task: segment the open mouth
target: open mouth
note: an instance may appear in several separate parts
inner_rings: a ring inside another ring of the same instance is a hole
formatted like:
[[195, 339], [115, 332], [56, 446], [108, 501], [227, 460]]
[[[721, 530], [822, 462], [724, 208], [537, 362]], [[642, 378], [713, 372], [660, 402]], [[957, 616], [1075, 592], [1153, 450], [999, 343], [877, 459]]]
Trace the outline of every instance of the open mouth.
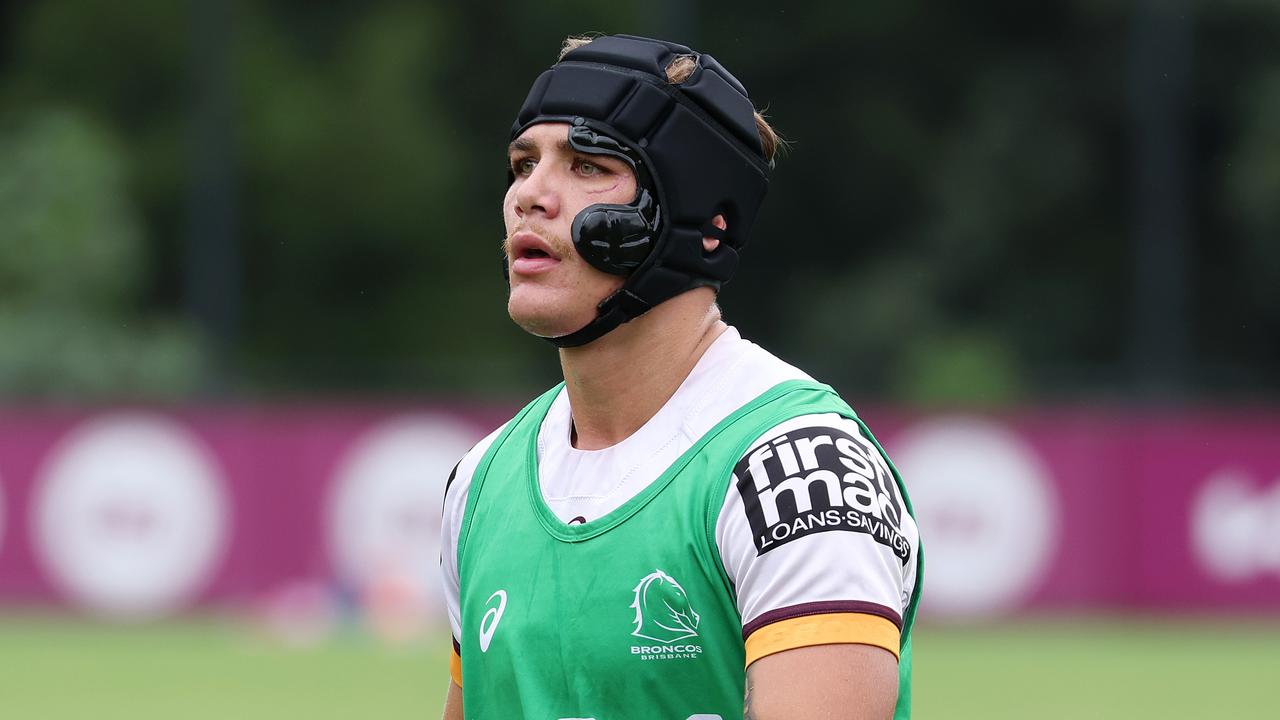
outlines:
[[531, 232], [519, 232], [513, 238], [511, 250], [513, 258], [511, 269], [513, 273], [523, 275], [544, 272], [559, 264], [559, 258], [552, 253], [551, 249], [541, 237]]
[[551, 249], [543, 239], [534, 233], [525, 231], [518, 233], [513, 237], [511, 249], [514, 259], [519, 260], [525, 259], [530, 260], [559, 260], [556, 256], [552, 254]]

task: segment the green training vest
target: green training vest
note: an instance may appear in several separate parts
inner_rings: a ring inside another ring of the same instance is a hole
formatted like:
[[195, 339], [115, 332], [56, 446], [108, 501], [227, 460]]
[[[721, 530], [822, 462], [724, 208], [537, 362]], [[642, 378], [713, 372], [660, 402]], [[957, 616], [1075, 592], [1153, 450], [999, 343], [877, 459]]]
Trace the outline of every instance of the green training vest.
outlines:
[[[835, 412], [857, 421], [868, 438], [872, 437], [854, 413], [828, 386], [791, 380], [774, 387], [721, 421], [650, 485], [613, 512], [585, 524], [566, 525], [545, 505], [538, 480], [536, 454], [537, 432], [561, 386], [552, 389], [523, 409], [490, 446], [474, 473], [458, 543], [462, 617], [460, 645], [465, 713], [468, 720], [738, 720], [743, 714], [745, 648], [734, 589], [724, 569], [715, 540], [715, 529], [734, 466], [759, 436], [785, 420], [805, 414]], [[909, 718], [911, 663], [910, 640], [920, 579], [903, 621], [897, 718]], [[911, 506], [894, 470], [908, 513]]]

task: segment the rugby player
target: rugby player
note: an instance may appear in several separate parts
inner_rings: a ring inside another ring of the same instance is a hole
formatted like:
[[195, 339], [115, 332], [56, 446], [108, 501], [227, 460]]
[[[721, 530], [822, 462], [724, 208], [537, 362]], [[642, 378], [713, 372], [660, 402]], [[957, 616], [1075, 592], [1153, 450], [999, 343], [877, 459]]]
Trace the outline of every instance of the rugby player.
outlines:
[[736, 79], [712, 57], [672, 43], [627, 36], [569, 39], [558, 62], [536, 79], [513, 124], [508, 152], [510, 185], [503, 203], [510, 315], [519, 326], [557, 346], [564, 379], [473, 448], [455, 468], [445, 494], [442, 565], [454, 647], [445, 719], [556, 719], [905, 718], [910, 713], [911, 633], [921, 576], [919, 535], [900, 479], [867, 428], [832, 390], [745, 339], [722, 320], [715, 294], [733, 273], [765, 191], [778, 140]]

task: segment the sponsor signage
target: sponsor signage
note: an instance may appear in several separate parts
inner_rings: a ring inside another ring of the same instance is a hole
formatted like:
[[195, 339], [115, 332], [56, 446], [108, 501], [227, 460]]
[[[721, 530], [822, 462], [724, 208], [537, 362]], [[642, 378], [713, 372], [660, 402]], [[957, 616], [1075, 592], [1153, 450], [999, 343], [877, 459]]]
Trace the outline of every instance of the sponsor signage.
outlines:
[[437, 612], [444, 613], [439, 573], [431, 571], [438, 564], [444, 482], [453, 466], [479, 439], [477, 430], [451, 417], [426, 413], [407, 413], [382, 420], [353, 438], [341, 456], [328, 482], [325, 530], [335, 572], [342, 583], [352, 588], [367, 588], [402, 578], [405, 589], [414, 595], [413, 601]]
[[1041, 412], [995, 418], [953, 416], [891, 422], [884, 434], [886, 448], [907, 479], [924, 540], [925, 576], [923, 613], [963, 617], [1001, 614], [1020, 609], [1089, 609], [1110, 607], [1280, 612], [1280, 501], [1280, 416], [1185, 415], [1180, 417], [1063, 412]]
[[362, 408], [76, 411], [61, 409], [0, 410], [0, 605], [50, 604], [113, 617], [157, 616], [204, 604], [257, 604], [305, 583], [377, 604], [389, 597], [433, 616], [444, 613], [437, 576], [441, 498], [449, 471], [466, 450], [505, 418], [505, 410], [418, 410]]
[[5, 517], [4, 486], [4, 482], [2, 477], [0, 477], [0, 555], [3, 555], [4, 545]]
[[[0, 604], [53, 604], [111, 616], [153, 616], [207, 603], [251, 602], [302, 581], [357, 595], [408, 599], [440, 614], [436, 571], [441, 495], [451, 467], [468, 447], [507, 418], [509, 408], [312, 407], [135, 410], [0, 409]], [[1280, 612], [1280, 414], [1185, 413], [1156, 415], [1063, 411], [925, 417], [861, 408], [908, 485], [924, 544], [924, 614], [967, 618], [1032, 609], [1084, 610], [1109, 607]], [[874, 444], [830, 430], [804, 429], [752, 448], [732, 470], [759, 555], [820, 532], [862, 533], [903, 559], [905, 544], [899, 530], [906, 506]], [[682, 598], [679, 580], [657, 570], [637, 584], [631, 615], [632, 653], [641, 658], [677, 658], [699, 654], [697, 598]], [[503, 605], [494, 597], [496, 629]]]
[[53, 448], [37, 477], [30, 522], [40, 565], [63, 596], [86, 608], [105, 615], [140, 616], [160, 614], [178, 607], [204, 588], [225, 548], [229, 522], [223, 493], [226, 485], [214, 459], [193, 434], [177, 423], [155, 416], [136, 414], [109, 414], [81, 422]]
[[1021, 604], [1042, 585], [1050, 571], [1059, 537], [1061, 504], [1051, 470], [1031, 443], [1000, 423], [969, 417], [944, 417], [914, 423], [893, 438], [893, 460], [906, 476], [926, 545], [926, 606], [939, 613], [960, 616], [1002, 612]]
[[886, 462], [869, 440], [830, 428], [807, 428], [787, 433], [750, 450], [734, 469], [734, 481], [742, 497], [759, 554], [814, 533], [841, 530], [864, 533], [889, 548], [904, 563], [909, 559], [910, 545], [900, 532], [904, 507], [895, 480]]

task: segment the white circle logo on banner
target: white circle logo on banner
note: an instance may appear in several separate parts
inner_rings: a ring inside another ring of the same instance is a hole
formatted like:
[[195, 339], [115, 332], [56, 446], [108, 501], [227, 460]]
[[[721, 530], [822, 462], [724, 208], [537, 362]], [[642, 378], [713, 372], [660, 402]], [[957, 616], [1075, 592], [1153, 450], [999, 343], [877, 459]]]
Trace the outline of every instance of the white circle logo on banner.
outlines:
[[1269, 489], [1250, 474], [1234, 468], [1224, 468], [1210, 475], [1196, 494], [1189, 513], [1191, 547], [1200, 566], [1220, 581], [1232, 583], [1247, 583], [1270, 574], [1280, 577], [1280, 479]]
[[442, 497], [450, 470], [480, 438], [468, 425], [439, 415], [417, 415], [388, 419], [358, 438], [337, 467], [329, 509], [330, 541], [336, 567], [341, 579], [366, 592], [378, 592], [377, 588], [399, 587], [415, 596], [411, 601], [424, 604], [429, 612], [441, 617], [442, 596], [439, 577], [439, 565]]
[[79, 605], [102, 614], [120, 617], [150, 617], [177, 609], [206, 585], [225, 547], [227, 520], [221, 479], [211, 454], [180, 424], [153, 415], [113, 414], [85, 421], [58, 444], [40, 472], [33, 521], [36, 551], [52, 580]]
[[1035, 588], [1048, 566], [1058, 533], [1058, 510], [1047, 467], [1030, 446], [1002, 425], [975, 418], [950, 418], [925, 421], [895, 437], [890, 453], [907, 484], [924, 540], [926, 563], [923, 609], [943, 616], [981, 616], [1016, 606]]

